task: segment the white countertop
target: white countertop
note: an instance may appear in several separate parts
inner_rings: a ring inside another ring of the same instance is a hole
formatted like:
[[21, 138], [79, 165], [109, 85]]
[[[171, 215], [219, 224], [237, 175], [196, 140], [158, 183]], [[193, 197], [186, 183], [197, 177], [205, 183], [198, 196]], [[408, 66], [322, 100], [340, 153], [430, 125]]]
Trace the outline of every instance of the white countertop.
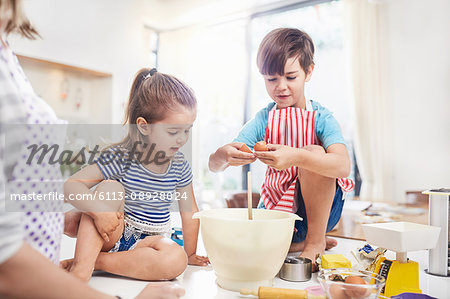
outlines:
[[[215, 282], [216, 277], [212, 266], [204, 267], [188, 266], [185, 272], [174, 281], [183, 286], [186, 291], [185, 299], [207, 299], [250, 298], [245, 296], [240, 296], [239, 293], [225, 290], [219, 287]], [[102, 272], [96, 272], [88, 284], [96, 289], [112, 295], [118, 295], [125, 299], [134, 298], [143, 288], [148, 282], [125, 278]], [[422, 250], [407, 253], [409, 258], [419, 263], [419, 277], [420, 287], [423, 293], [432, 296], [439, 298], [450, 298], [450, 277], [439, 277], [428, 274], [424, 272], [428, 264], [428, 254], [426, 250]], [[335, 254], [339, 253], [349, 257], [351, 251], [366, 244], [362, 241], [337, 238], [339, 245], [326, 253]], [[303, 289], [310, 286], [318, 285], [317, 274], [313, 274], [312, 280], [305, 282], [289, 282], [275, 277], [273, 286], [281, 288]], [[76, 240], [64, 236], [62, 244], [61, 259], [72, 258]], [[198, 247], [198, 254], [206, 255], [200, 236]], [[386, 257], [390, 259], [395, 259], [395, 253], [388, 251]]]

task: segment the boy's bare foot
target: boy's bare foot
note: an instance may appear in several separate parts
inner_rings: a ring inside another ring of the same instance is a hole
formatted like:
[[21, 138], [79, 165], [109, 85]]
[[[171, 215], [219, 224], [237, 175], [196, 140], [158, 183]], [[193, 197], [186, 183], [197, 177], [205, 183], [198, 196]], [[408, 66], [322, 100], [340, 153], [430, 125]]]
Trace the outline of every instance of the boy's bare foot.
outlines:
[[303, 251], [305, 244], [305, 242], [303, 241], [299, 243], [291, 243], [289, 250], [289, 252], [296, 252]]
[[313, 244], [307, 244], [309, 245], [305, 245], [305, 247], [299, 257], [309, 258], [312, 262], [312, 272], [316, 272], [318, 271], [318, 267], [317, 267], [315, 262], [317, 254], [324, 254], [324, 248], [323, 244], [317, 244], [319, 245]]
[[299, 258], [300, 257], [302, 257], [310, 259], [312, 262], [312, 272], [317, 272], [318, 270], [318, 269], [315, 262], [316, 256], [318, 253], [323, 254], [323, 248], [321, 251], [319, 247], [309, 246], [300, 254]]
[[[298, 243], [291, 243], [290, 247], [289, 252], [296, 252], [303, 251], [305, 246], [305, 241]], [[332, 238], [326, 237], [326, 243], [325, 250], [328, 250], [336, 246], [337, 246], [337, 240], [336, 240]]]
[[326, 237], [326, 246], [325, 250], [328, 250], [336, 246], [337, 246], [337, 240], [334, 239], [329, 237]]
[[312, 262], [312, 272], [317, 272], [318, 268], [315, 262], [315, 261], [317, 254], [319, 254], [323, 255], [325, 251], [326, 250], [336, 246], [338, 242], [334, 239], [326, 237], [325, 242], [311, 243], [305, 244], [304, 248], [301, 254], [300, 253], [300, 257], [304, 257], [310, 259]]

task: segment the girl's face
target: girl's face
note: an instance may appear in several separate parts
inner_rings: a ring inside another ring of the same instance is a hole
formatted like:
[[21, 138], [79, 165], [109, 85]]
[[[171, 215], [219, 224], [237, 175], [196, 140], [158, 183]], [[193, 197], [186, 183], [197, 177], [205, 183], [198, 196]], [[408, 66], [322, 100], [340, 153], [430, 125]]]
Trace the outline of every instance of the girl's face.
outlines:
[[166, 117], [162, 120], [149, 125], [149, 131], [148, 138], [149, 144], [155, 144], [154, 152], [163, 151], [167, 158], [172, 158], [175, 154], [188, 140], [191, 129], [196, 118], [196, 110], [183, 107], [181, 107], [174, 112], [168, 112]]
[[300, 66], [300, 62], [298, 58], [289, 58], [286, 62], [284, 70], [284, 75], [282, 76], [278, 74], [272, 75], [263, 75], [267, 92], [271, 98], [277, 103], [277, 109], [289, 107], [295, 107], [305, 109], [305, 103], [304, 88], [305, 82], [309, 81], [314, 66], [311, 66], [306, 75], [304, 71]]

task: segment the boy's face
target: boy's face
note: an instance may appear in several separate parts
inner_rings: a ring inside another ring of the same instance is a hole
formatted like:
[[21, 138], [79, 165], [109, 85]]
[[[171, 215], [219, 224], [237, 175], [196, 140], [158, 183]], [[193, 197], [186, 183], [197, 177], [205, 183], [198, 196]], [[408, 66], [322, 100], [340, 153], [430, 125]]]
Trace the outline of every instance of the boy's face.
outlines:
[[271, 98], [277, 103], [277, 109], [289, 107], [295, 107], [305, 109], [304, 83], [310, 80], [313, 68], [313, 64], [309, 69], [307, 75], [300, 66], [300, 62], [298, 58], [289, 58], [286, 62], [284, 70], [284, 75], [282, 76], [278, 74], [272, 75], [263, 75], [267, 92]]

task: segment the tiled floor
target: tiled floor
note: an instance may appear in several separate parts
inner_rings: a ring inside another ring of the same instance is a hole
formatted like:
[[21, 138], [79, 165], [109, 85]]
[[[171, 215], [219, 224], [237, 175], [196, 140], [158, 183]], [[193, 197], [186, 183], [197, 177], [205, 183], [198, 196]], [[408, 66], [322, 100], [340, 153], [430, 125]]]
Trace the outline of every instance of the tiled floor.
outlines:
[[[220, 288], [215, 282], [215, 276], [214, 271], [211, 266], [203, 267], [188, 266], [187, 270], [183, 274], [178, 277], [177, 282], [185, 288], [187, 294], [182, 298], [191, 299], [210, 299], [214, 298], [219, 299], [246, 298], [235, 292], [228, 291]], [[133, 280], [100, 272], [94, 274], [94, 277], [90, 280], [89, 285], [106, 293], [113, 295], [118, 295], [124, 298], [134, 298], [141, 290], [145, 286], [146, 282]], [[412, 252], [407, 254], [409, 258], [419, 263], [420, 271], [420, 287], [424, 293], [439, 298], [450, 298], [450, 278], [432, 276], [423, 272], [427, 267], [427, 250]], [[362, 246], [365, 242], [345, 239], [338, 239], [338, 246], [327, 253], [340, 253], [349, 257], [351, 250]], [[288, 282], [276, 277], [274, 280], [274, 287], [301, 289], [314, 285], [318, 285], [317, 276], [315, 273], [310, 281], [301, 283]], [[75, 244], [75, 240], [64, 236], [62, 249], [61, 258], [68, 258], [72, 257]], [[206, 254], [200, 240], [199, 245], [199, 254]], [[388, 252], [387, 257], [393, 259], [395, 256], [393, 252]]]

